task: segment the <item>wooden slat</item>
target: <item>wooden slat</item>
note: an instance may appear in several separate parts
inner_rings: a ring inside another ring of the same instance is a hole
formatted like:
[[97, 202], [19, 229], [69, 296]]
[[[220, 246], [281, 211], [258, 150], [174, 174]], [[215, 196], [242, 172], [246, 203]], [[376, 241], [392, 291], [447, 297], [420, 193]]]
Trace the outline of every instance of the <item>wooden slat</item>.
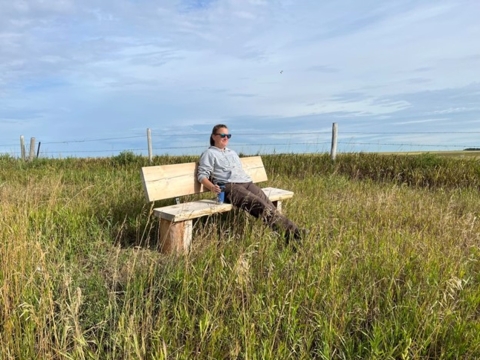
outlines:
[[[229, 211], [233, 208], [231, 204], [217, 204], [215, 200], [200, 200], [191, 202], [174, 205], [153, 209], [154, 215], [160, 218], [173, 222], [185, 221], [207, 215], [211, 215], [217, 213]], [[280, 201], [293, 197], [294, 193], [290, 191], [270, 187], [262, 189], [271, 201]]]
[[232, 205], [227, 203], [219, 204], [214, 200], [205, 200], [201, 200], [153, 209], [154, 215], [160, 218], [174, 222], [184, 221], [197, 218], [202, 216], [229, 211], [234, 207]]
[[241, 158], [243, 168], [247, 174], [251, 177], [253, 182], [256, 183], [261, 182], [269, 180], [268, 179], [265, 168], [264, 167], [263, 162], [260, 156], [255, 156], [253, 157], [249, 157]]
[[185, 163], [181, 164], [143, 167], [141, 172], [145, 193], [149, 202], [157, 200], [166, 199], [178, 196], [182, 196], [201, 192], [205, 191], [195, 177], [196, 171], [196, 163]]
[[[143, 185], [148, 202], [199, 193], [207, 191], [197, 180], [197, 163], [184, 163], [180, 164], [155, 166], [142, 167], [141, 172]], [[249, 157], [241, 158], [243, 168], [255, 183], [267, 180], [267, 175], [260, 156]]]
[[294, 196], [294, 192], [286, 190], [275, 188], [268, 187], [262, 189], [267, 196], [268, 196], [271, 201], [279, 201], [289, 199], [293, 197]]

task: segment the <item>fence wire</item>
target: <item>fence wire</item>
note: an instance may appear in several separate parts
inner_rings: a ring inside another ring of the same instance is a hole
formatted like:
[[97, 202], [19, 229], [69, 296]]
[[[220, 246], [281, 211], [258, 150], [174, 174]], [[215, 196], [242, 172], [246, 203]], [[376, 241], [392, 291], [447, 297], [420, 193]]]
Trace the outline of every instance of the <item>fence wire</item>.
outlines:
[[[37, 144], [41, 143], [42, 149], [38, 148], [40, 156], [87, 154], [113, 154], [127, 151], [147, 153], [147, 141], [142, 148], [139, 139], [146, 139], [146, 135], [132, 135], [130, 136], [74, 139], [55, 141], [42, 141], [36, 138]], [[327, 147], [331, 145], [331, 138], [324, 140], [320, 137], [332, 136], [332, 131], [303, 131], [301, 132], [271, 132], [267, 134], [260, 132], [234, 133], [234, 139], [247, 137], [251, 142], [236, 142], [231, 145], [237, 149], [247, 148], [252, 149], [261, 149], [276, 152], [278, 148], [309, 148], [316, 148], [317, 153], [328, 151]], [[378, 148], [385, 147], [400, 149], [408, 148], [412, 150], [419, 149], [450, 149], [454, 150], [465, 149], [475, 149], [479, 146], [464, 144], [430, 144], [410, 142], [356, 141], [355, 136], [381, 136], [414, 135], [431, 135], [446, 134], [451, 135], [480, 134], [480, 132], [467, 132], [425, 131], [395, 132], [341, 131], [337, 143], [337, 152], [347, 151], [345, 149], [372, 147]], [[172, 139], [170, 143], [178, 143], [180, 139], [202, 139], [192, 142], [187, 145], [180, 145], [162, 144], [157, 141], [152, 141], [152, 149], [155, 154], [160, 154], [172, 151], [180, 151], [195, 150], [196, 154], [208, 146], [207, 140], [211, 133], [177, 133], [150, 134], [152, 139]], [[20, 141], [0, 144], [0, 154], [8, 152], [16, 157], [21, 153]], [[72, 146], [95, 142], [105, 145], [87, 149], [71, 149]], [[317, 137], [315, 140], [297, 142], [293, 138], [301, 136]], [[256, 139], [264, 140], [268, 136], [279, 141], [264, 143]], [[52, 149], [51, 145], [62, 145], [61, 149]], [[365, 149], [359, 149], [356, 151], [365, 151]], [[134, 144], [127, 144], [133, 140]]]

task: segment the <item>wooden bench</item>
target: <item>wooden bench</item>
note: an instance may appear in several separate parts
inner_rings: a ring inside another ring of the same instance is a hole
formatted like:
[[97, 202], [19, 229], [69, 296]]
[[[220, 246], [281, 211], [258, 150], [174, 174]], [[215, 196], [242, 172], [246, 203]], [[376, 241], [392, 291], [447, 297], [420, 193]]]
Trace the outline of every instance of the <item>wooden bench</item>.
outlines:
[[[227, 203], [217, 204], [215, 194], [212, 193], [212, 199], [202, 199], [168, 206], [153, 208], [153, 214], [160, 220], [158, 238], [160, 251], [167, 253], [188, 251], [192, 240], [192, 230], [193, 224], [192, 220], [200, 217], [232, 210], [233, 206]], [[197, 180], [197, 163], [183, 163], [179, 164], [142, 167], [141, 172], [145, 193], [148, 202], [173, 198], [179, 198], [183, 196], [208, 192]], [[260, 156], [241, 158], [243, 168], [255, 183], [266, 181], [267, 175], [262, 160]], [[277, 209], [281, 211], [282, 200], [293, 198], [294, 192], [275, 188], [267, 187], [262, 189], [272, 202], [276, 205]]]

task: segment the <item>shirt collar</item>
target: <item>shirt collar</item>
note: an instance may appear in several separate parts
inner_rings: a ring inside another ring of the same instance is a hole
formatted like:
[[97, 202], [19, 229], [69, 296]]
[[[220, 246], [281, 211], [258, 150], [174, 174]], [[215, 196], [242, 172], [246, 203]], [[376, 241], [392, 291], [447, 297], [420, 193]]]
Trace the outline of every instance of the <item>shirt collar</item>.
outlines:
[[214, 149], [221, 152], [226, 152], [231, 150], [227, 147], [226, 146], [223, 150], [213, 145], [209, 147], [211, 148], [209, 149]]

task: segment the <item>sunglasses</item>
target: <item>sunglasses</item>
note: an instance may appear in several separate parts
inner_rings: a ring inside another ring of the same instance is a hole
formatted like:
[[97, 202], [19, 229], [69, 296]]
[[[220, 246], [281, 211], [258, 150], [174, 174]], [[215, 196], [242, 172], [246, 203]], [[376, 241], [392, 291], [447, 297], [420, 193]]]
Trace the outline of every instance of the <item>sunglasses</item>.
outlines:
[[220, 133], [222, 134], [215, 134], [218, 135], [222, 138], [228, 137], [226, 138], [230, 139], [232, 135], [230, 134], [226, 134]]

